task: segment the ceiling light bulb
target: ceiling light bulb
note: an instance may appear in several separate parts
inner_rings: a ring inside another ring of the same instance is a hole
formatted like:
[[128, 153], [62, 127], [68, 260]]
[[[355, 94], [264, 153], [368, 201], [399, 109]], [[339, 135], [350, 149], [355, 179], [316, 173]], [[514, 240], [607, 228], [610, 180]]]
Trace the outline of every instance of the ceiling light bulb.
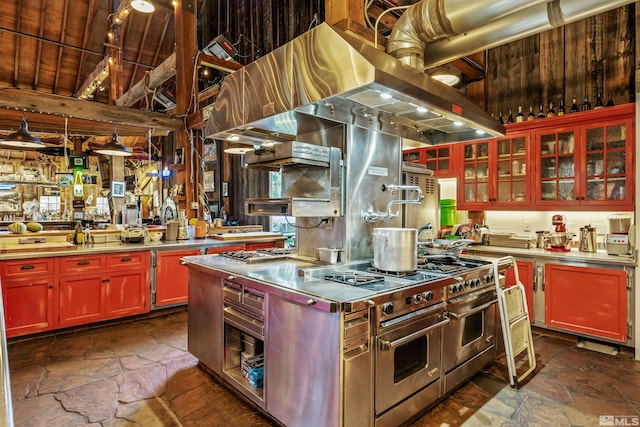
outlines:
[[418, 107], [416, 108], [417, 112], [422, 113], [426, 113], [428, 110], [424, 107]]
[[228, 141], [238, 141], [239, 139], [240, 138], [236, 135], [232, 135], [227, 138]]
[[463, 122], [459, 121], [453, 121], [453, 125], [459, 127], [463, 125]]
[[384, 92], [380, 94], [380, 97], [384, 99], [388, 99], [392, 98], [392, 95], [388, 93]]
[[461, 80], [459, 76], [452, 74], [438, 74], [431, 76], [435, 79], [449, 86], [454, 86], [458, 84]]
[[474, 132], [477, 132], [475, 133], [479, 135], [483, 135], [486, 133], [482, 130], [478, 129]]
[[155, 9], [154, 5], [148, 0], [132, 0], [130, 4], [132, 8], [140, 12], [145, 13], [152, 13]]

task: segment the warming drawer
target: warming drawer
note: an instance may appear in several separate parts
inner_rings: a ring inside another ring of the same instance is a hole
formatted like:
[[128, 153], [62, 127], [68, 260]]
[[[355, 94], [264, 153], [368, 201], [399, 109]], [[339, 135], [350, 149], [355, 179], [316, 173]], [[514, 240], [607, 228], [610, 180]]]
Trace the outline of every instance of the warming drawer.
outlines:
[[325, 217], [340, 216], [340, 211], [339, 204], [333, 203], [328, 199], [306, 198], [288, 198], [272, 199], [248, 199], [246, 202], [246, 214], [250, 216], [281, 215], [300, 217], [316, 217], [320, 216]]

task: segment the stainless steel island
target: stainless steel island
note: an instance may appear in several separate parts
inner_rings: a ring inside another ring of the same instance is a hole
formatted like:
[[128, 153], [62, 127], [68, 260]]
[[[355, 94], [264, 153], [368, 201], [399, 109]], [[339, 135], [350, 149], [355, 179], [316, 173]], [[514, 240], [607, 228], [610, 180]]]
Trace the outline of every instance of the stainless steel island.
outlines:
[[[371, 276], [366, 271], [367, 261], [331, 266], [298, 257], [251, 263], [216, 255], [203, 255], [183, 258], [189, 269], [189, 351], [200, 360], [201, 365], [277, 421], [287, 426], [398, 426], [424, 411], [496, 357], [495, 337], [497, 332], [494, 286], [490, 262], [460, 258], [456, 263], [466, 263], [466, 267], [455, 274], [417, 272], [411, 277], [375, 277], [374, 282], [357, 287], [350, 282]], [[448, 315], [448, 298], [452, 301], [468, 300], [468, 310], [481, 315]], [[469, 353], [453, 367], [442, 355], [442, 349], [453, 347], [456, 355]], [[447, 336], [460, 336], [463, 343], [447, 342]], [[482, 349], [463, 341], [484, 342]], [[333, 281], [337, 277], [347, 277], [347, 282]], [[469, 338], [476, 330], [481, 336]]]

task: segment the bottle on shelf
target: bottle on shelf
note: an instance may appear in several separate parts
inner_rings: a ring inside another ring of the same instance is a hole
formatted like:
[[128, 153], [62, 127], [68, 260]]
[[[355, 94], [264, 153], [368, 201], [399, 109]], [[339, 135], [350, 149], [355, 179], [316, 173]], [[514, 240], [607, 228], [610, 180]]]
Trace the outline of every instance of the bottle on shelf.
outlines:
[[611, 91], [608, 96], [608, 101], [606, 105], [606, 107], [610, 107], [615, 105], [613, 99]]
[[588, 95], [585, 95], [585, 97], [584, 101], [582, 105], [582, 111], [586, 111], [591, 110], [591, 104], [588, 99]]
[[539, 104], [539, 112], [537, 118], [540, 119], [545, 118], [546, 116], [543, 109], [543, 104]]
[[533, 112], [534, 108], [533, 106], [530, 106], [528, 115], [527, 116], [527, 121], [530, 121], [535, 120], [536, 117], [534, 111]]
[[509, 124], [511, 124], [515, 122], [512, 112], [512, 111], [510, 108], [507, 122]]
[[504, 125], [504, 123], [502, 111], [500, 111], [498, 117], [498, 122], [503, 125]]
[[556, 112], [553, 106], [553, 104], [554, 103], [550, 102], [548, 112], [547, 110], [546, 117], [554, 117], [556, 114]]
[[599, 93], [598, 91], [597, 96], [596, 102], [594, 108], [595, 109], [600, 109], [604, 107], [600, 91]]
[[562, 116], [565, 114], [565, 110], [564, 101], [562, 98], [560, 101], [559, 107], [557, 113], [558, 116]]
[[518, 122], [519, 123], [524, 121], [525, 119], [525, 117], [522, 111], [522, 107], [520, 104], [518, 107], [518, 112], [516, 116], [516, 122]]
[[573, 113], [580, 111], [578, 106], [577, 104], [577, 100], [578, 99], [574, 98], [572, 100], [572, 105], [570, 109], [570, 112]]

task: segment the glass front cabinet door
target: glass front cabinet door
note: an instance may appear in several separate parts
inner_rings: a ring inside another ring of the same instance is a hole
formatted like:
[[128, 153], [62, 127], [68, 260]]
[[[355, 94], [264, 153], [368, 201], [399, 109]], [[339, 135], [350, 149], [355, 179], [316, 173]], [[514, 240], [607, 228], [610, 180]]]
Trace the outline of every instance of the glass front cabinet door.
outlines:
[[536, 137], [535, 152], [537, 159], [538, 169], [536, 175], [536, 204], [543, 206], [558, 206], [579, 200], [579, 184], [575, 179], [579, 176], [578, 166], [578, 158], [576, 152], [576, 138], [578, 127], [551, 129], [538, 132]]
[[631, 120], [623, 120], [604, 124], [583, 125], [582, 134], [584, 141], [585, 151], [582, 157], [582, 164], [585, 180], [585, 187], [580, 197], [582, 204], [595, 205], [617, 206], [633, 204], [632, 184], [633, 168], [633, 145], [630, 137], [632, 130]]
[[503, 204], [512, 206], [517, 205], [529, 205], [531, 201], [530, 181], [528, 177], [530, 169], [530, 165], [528, 149], [529, 145], [529, 133], [522, 133], [510, 135], [496, 140], [497, 148], [497, 159], [496, 194], [494, 202], [497, 206]]
[[463, 163], [463, 185], [458, 185], [458, 200], [459, 208], [470, 210], [487, 208], [491, 204], [490, 195], [490, 180], [491, 176], [490, 165], [490, 155], [491, 141], [480, 141], [482, 142], [466, 143], [462, 143]]

